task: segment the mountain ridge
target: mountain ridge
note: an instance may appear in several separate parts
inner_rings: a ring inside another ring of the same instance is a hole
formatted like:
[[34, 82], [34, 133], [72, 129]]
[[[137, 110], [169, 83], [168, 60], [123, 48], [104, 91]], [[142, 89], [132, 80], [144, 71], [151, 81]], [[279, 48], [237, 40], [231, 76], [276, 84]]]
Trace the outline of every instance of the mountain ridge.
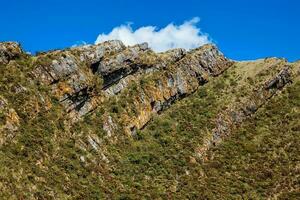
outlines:
[[[211, 157], [210, 153], [229, 138], [250, 120], [256, 117], [256, 113], [270, 104], [273, 100], [282, 98], [289, 87], [296, 94], [298, 90], [300, 62], [289, 63], [285, 59], [271, 58], [239, 62], [228, 59], [213, 45], [206, 45], [190, 51], [176, 49], [161, 53], [155, 53], [145, 43], [129, 47], [124, 46], [121, 41], [109, 41], [96, 45], [90, 45], [46, 52], [33, 56], [26, 54], [16, 42], [0, 43], [1, 90], [0, 99], [1, 122], [0, 126], [1, 138], [0, 142], [2, 167], [0, 188], [9, 196], [15, 193], [13, 198], [81, 198], [88, 194], [89, 199], [105, 198], [114, 199], [125, 194], [134, 199], [134, 194], [157, 198], [161, 195], [165, 198], [190, 198], [184, 186], [174, 186], [173, 180], [176, 176], [191, 177], [177, 167], [196, 168], [187, 171], [200, 170]], [[147, 189], [151, 184], [146, 177], [142, 178], [141, 174], [145, 166], [159, 170], [151, 177], [162, 176], [163, 183], [169, 179], [173, 181], [163, 184], [159, 182]], [[146, 183], [137, 187], [131, 178], [136, 176], [139, 183]], [[55, 177], [53, 181], [46, 184], [38, 178], [50, 181], [49, 176]], [[172, 176], [168, 178], [160, 169], [168, 170]], [[8, 179], [3, 177], [10, 173], [15, 175]], [[154, 145], [158, 151], [156, 156], [152, 151]], [[21, 167], [15, 169], [14, 162], [18, 162]], [[295, 102], [293, 112], [299, 113]], [[137, 168], [138, 174], [132, 174], [131, 170]], [[58, 184], [68, 183], [67, 189]], [[143, 189], [147, 191], [144, 195], [140, 193]], [[178, 163], [178, 155], [183, 161]], [[17, 169], [26, 170], [25, 174]], [[173, 159], [168, 158], [168, 151]], [[12, 185], [8, 189], [5, 184]], [[24, 182], [16, 181], [23, 178]], [[91, 191], [85, 191], [86, 186]], [[118, 185], [118, 190], [113, 190]], [[156, 157], [158, 161], [152, 160]], [[16, 185], [17, 191], [13, 189]]]

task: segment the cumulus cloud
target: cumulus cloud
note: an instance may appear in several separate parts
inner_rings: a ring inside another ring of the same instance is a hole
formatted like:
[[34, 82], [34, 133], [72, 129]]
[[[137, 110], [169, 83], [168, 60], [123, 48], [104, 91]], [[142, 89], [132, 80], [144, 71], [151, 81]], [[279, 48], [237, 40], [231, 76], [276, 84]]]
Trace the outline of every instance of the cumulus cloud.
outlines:
[[152, 49], [157, 52], [160, 52], [175, 48], [179, 48], [192, 49], [203, 45], [211, 42], [209, 38], [208, 34], [203, 33], [197, 25], [199, 23], [200, 19], [197, 17], [191, 20], [187, 21], [180, 25], [178, 25], [171, 23], [165, 27], [160, 29], [154, 26], [146, 26], [133, 30], [130, 23], [126, 25], [122, 25], [114, 28], [111, 32], [107, 34], [103, 33], [97, 37], [96, 44], [106, 41], [111, 40], [121, 40], [124, 44], [129, 46], [134, 45], [140, 43], [147, 42]]

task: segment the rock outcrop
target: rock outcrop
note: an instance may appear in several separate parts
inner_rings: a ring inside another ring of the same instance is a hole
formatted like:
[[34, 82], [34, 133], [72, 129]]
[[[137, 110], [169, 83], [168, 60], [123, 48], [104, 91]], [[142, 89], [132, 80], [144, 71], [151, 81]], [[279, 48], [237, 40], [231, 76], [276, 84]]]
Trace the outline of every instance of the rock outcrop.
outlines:
[[[73, 123], [81, 119], [87, 114], [100, 107], [105, 107], [105, 111], [102, 117], [103, 123], [103, 129], [111, 136], [116, 129], [124, 129], [127, 134], [134, 134], [137, 129], [142, 129], [151, 119], [154, 114], [160, 112], [172, 104], [176, 100], [192, 94], [200, 86], [204, 84], [212, 77], [217, 76], [233, 64], [233, 62], [222, 55], [214, 45], [205, 45], [197, 49], [187, 52], [183, 49], [176, 49], [161, 53], [156, 53], [151, 50], [146, 43], [140, 44], [130, 47], [126, 47], [119, 41], [109, 41], [96, 45], [88, 45], [62, 50], [57, 50], [39, 54], [35, 57], [30, 58], [30, 65], [32, 69], [29, 73], [30, 80], [51, 88], [50, 98], [55, 97], [64, 108], [70, 123]], [[17, 43], [2, 43], [0, 48], [1, 52], [1, 62], [7, 64], [10, 60], [21, 56], [23, 52]], [[116, 115], [108, 109], [109, 105], [113, 101], [118, 105], [125, 105], [128, 107], [122, 110]], [[48, 98], [44, 96], [41, 98]]]
[[[198, 89], [198, 87], [206, 83], [209, 79], [209, 77], [217, 76], [233, 64], [233, 62], [227, 59], [219, 52], [215, 46], [211, 45], [206, 45], [185, 54], [183, 50], [176, 50], [167, 52], [165, 55], [153, 55], [161, 57], [169, 57], [168, 62], [163, 64], [161, 62], [151, 65], [147, 68], [153, 68], [152, 72], [148, 74], [141, 74], [141, 77], [137, 76], [131, 80], [131, 83], [136, 85], [136, 89], [133, 91], [129, 91], [121, 92], [116, 98], [117, 104], [127, 98], [131, 105], [127, 104], [127, 108], [133, 107], [130, 110], [126, 109], [122, 112], [118, 114], [118, 121], [122, 124], [128, 134], [136, 132], [134, 130], [143, 128], [155, 113], [159, 113], [175, 101], [191, 94]], [[142, 84], [138, 82], [142, 80]], [[160, 60], [159, 58], [154, 60]]]
[[[75, 122], [101, 105], [105, 102], [109, 102], [111, 98], [116, 98], [116, 102], [123, 101], [122, 97], [128, 90], [125, 91], [129, 84], [137, 84], [138, 88], [138, 92], [130, 96], [132, 103], [136, 110], [134, 116], [129, 117], [128, 113], [132, 113], [134, 110], [126, 111], [118, 116], [120, 123], [125, 126], [128, 133], [133, 130], [142, 128], [151, 118], [152, 115], [161, 111], [177, 99], [188, 95], [192, 93], [201, 85], [208, 81], [210, 76], [216, 76], [228, 68], [233, 62], [225, 58], [214, 45], [206, 45], [192, 51], [188, 52], [182, 49], [176, 49], [158, 54], [149, 49], [147, 43], [140, 44], [130, 47], [126, 47], [119, 41], [109, 41], [94, 46], [90, 45], [63, 50], [54, 51], [37, 56], [34, 62], [35, 69], [32, 72], [32, 76], [42, 84], [50, 85], [54, 96], [63, 104], [72, 122]], [[108, 113], [104, 115], [110, 118], [112, 116]], [[142, 84], [146, 79], [151, 82]]]
[[23, 52], [19, 44], [15, 42], [3, 42], [1, 43], [0, 44], [0, 64], [8, 64], [9, 61], [15, 59], [19, 57], [23, 54]]

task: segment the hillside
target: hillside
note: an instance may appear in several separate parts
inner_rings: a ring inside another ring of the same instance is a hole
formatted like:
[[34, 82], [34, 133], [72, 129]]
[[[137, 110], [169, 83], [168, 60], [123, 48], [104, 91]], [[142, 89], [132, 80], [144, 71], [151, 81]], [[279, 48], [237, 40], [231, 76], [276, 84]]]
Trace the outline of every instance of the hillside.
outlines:
[[150, 49], [146, 43], [127, 47], [119, 41], [110, 41], [95, 45], [89, 45], [40, 53], [35, 56], [27, 55], [16, 42], [0, 42], [0, 191], [3, 199], [297, 199], [300, 195], [300, 62], [291, 63], [279, 58], [268, 58], [252, 61], [239, 62], [228, 59], [213, 45], [206, 45], [190, 51], [176, 49], [161, 53], [156, 53]]

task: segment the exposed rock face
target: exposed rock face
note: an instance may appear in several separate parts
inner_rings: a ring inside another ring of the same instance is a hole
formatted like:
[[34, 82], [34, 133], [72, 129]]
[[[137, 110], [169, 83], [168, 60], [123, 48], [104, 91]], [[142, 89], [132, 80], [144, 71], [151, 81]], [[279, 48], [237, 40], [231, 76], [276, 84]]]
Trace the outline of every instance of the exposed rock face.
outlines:
[[105, 56], [110, 55], [108, 54], [113, 54], [120, 51], [125, 49], [126, 48], [121, 41], [115, 40], [107, 42], [106, 42], [96, 45], [87, 45], [79, 47], [72, 48], [71, 51], [72, 52], [76, 55], [79, 55], [80, 61], [85, 62], [93, 67], [94, 63], [96, 67], [97, 65], [97, 63]]
[[34, 78], [38, 80], [43, 84], [52, 85], [54, 95], [62, 102], [73, 121], [75, 121], [79, 118], [95, 108], [95, 103], [96, 99], [91, 99], [91, 96], [95, 96], [95, 90], [102, 87], [102, 80], [95, 75], [94, 74], [95, 65], [98, 65], [100, 60], [105, 56], [118, 52], [124, 49], [125, 47], [120, 41], [109, 41], [95, 46], [90, 45], [68, 49], [67, 50], [50, 52], [49, 53], [38, 56], [35, 62], [36, 67], [32, 74]]
[[4, 43], [0, 43], [0, 64], [8, 64], [9, 61], [18, 57], [20, 57], [21, 54], [23, 54], [23, 52], [19, 44], [15, 42], [2, 42]]
[[[139, 62], [136, 66], [137, 66], [136, 71], [134, 74], [127, 74], [127, 76], [121, 79], [115, 84], [114, 84], [107, 88], [105, 88], [105, 93], [110, 96], [113, 96], [119, 93], [127, 87], [130, 82], [131, 81], [141, 77], [144, 74], [152, 73], [159, 70], [160, 69], [166, 68], [170, 65], [175, 63], [181, 59], [186, 55], [186, 51], [183, 49], [174, 49], [160, 54], [156, 54], [152, 51], [148, 51], [148, 53], [142, 54], [141, 55]], [[173, 79], [169, 79], [169, 87], [171, 87], [173, 83]]]
[[[33, 61], [33, 70], [31, 74], [32, 79], [52, 88], [52, 95], [64, 106], [71, 123], [75, 122], [99, 107], [107, 107], [112, 100], [118, 105], [123, 105], [127, 108], [116, 111], [116, 115], [106, 108], [102, 118], [104, 131], [110, 136], [114, 135], [115, 130], [124, 129], [128, 135], [135, 134], [137, 129], [142, 129], [151, 119], [153, 115], [162, 111], [168, 107], [175, 101], [191, 94], [200, 86], [208, 82], [210, 78], [220, 74], [235, 62], [228, 59], [213, 45], [206, 45], [188, 52], [182, 49], [176, 49], [158, 54], [149, 49], [147, 43], [126, 47], [119, 41], [110, 41], [95, 45], [89, 45], [62, 50], [58, 50], [38, 55]], [[269, 89], [275, 88], [279, 89], [290, 81], [290, 74], [287, 68], [279, 73], [275, 78], [266, 82], [264, 87], [258, 91], [257, 96], [264, 100], [274, 93]], [[23, 53], [17, 43], [1, 43], [1, 63], [7, 63], [11, 59], [18, 57]], [[240, 121], [256, 110], [263, 102], [241, 106], [225, 115], [233, 117], [229, 122], [234, 124], [236, 120]], [[214, 132], [214, 138], [218, 138], [222, 135], [226, 135], [228, 124], [223, 113], [219, 120], [219, 125]]]
[[218, 50], [216, 46], [212, 45], [204, 45], [203, 47], [196, 49], [191, 52], [190, 53], [190, 57], [184, 60], [179, 64], [183, 67], [189, 66], [191, 70], [195, 72], [196, 73], [206, 72], [210, 75], [214, 76], [218, 75], [223, 72], [226, 68], [232, 64], [229, 60], [225, 58], [223, 54]]
[[97, 73], [98, 73], [102, 76], [104, 80], [104, 84], [103, 87], [106, 88], [108, 87], [122, 78], [139, 70], [139, 68], [146, 67], [137, 61], [141, 56], [141, 54], [144, 54], [150, 51], [151, 51], [148, 47], [147, 43], [143, 43], [145, 44], [136, 45], [132, 47], [130, 47], [121, 52], [114, 55], [108, 57], [102, 60], [97, 68]]
[[[121, 114], [121, 119], [125, 119], [124, 124], [127, 124], [126, 132], [129, 133], [136, 129], [140, 129], [151, 119], [152, 115], [163, 110], [178, 99], [187, 96], [196, 91], [198, 87], [207, 82], [210, 76], [215, 76], [221, 73], [234, 63], [227, 59], [217, 50], [215, 46], [210, 45], [206, 45], [189, 53], [188, 53], [182, 58], [165, 67], [158, 67], [158, 71], [153, 74], [157, 76], [154, 82], [144, 84], [138, 89], [138, 93], [136, 96], [130, 95], [134, 102], [134, 106], [137, 110], [136, 114], [132, 115], [127, 111]], [[211, 64], [207, 64], [209, 59]], [[180, 52], [179, 55], [183, 55]]]
[[[42, 84], [51, 85], [53, 89], [53, 93], [65, 107], [72, 121], [76, 121], [99, 106], [104, 101], [108, 102], [111, 97], [117, 98], [117, 101], [122, 101], [119, 96], [125, 95], [123, 91], [127, 88], [129, 84], [138, 83], [147, 77], [151, 84], [145, 83], [135, 95], [131, 95], [132, 101], [137, 110], [134, 118], [127, 116], [126, 112], [120, 116], [121, 124], [125, 123], [129, 130], [137, 128], [140, 129], [150, 120], [153, 113], [159, 112], [176, 100], [190, 94], [196, 90], [198, 86], [207, 82], [209, 76], [215, 76], [221, 73], [230, 66], [233, 62], [227, 59], [212, 45], [206, 45], [190, 52], [180, 49], [171, 50], [164, 53], [156, 54], [145, 43], [126, 48], [120, 41], [111, 41], [93, 46], [86, 46], [73, 48], [61, 51], [54, 51], [38, 56], [35, 62], [36, 67], [32, 73], [34, 78], [40, 81]], [[112, 117], [108, 114], [104, 116]]]

